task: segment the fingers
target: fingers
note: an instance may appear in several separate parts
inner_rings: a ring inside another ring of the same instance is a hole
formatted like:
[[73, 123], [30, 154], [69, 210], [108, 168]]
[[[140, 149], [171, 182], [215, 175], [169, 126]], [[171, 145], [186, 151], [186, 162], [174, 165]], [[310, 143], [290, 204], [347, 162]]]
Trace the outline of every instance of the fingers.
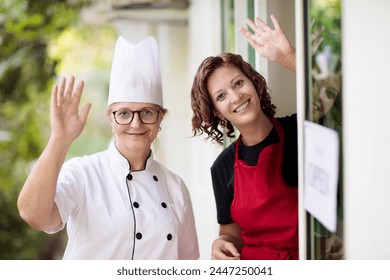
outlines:
[[246, 29], [242, 27], [239, 29], [240, 33], [241, 33], [248, 39], [250, 39], [252, 35], [252, 33]]
[[[267, 31], [272, 30], [263, 20], [258, 17], [257, 16], [253, 22], [249, 17], [246, 21], [247, 25], [256, 33], [259, 35]], [[282, 29], [280, 24], [276, 17], [273, 15], [270, 16], [270, 17], [273, 23], [275, 30], [280, 30]]]
[[[69, 80], [69, 82], [68, 86], [64, 92], [64, 100], [68, 102], [71, 102], [73, 93], [74, 82], [75, 80], [74, 76], [71, 76]], [[64, 79], [66, 85], [66, 80], [64, 77]]]
[[246, 19], [246, 22], [249, 27], [256, 33], [261, 34], [262, 32], [262, 31], [256, 24], [256, 23], [249, 19]]
[[212, 248], [212, 252], [211, 257], [212, 259], [221, 260], [236, 260], [240, 259], [240, 255], [233, 243], [225, 241], [225, 240], [218, 239], [214, 241]]
[[[321, 44], [323, 40], [323, 38], [324, 37], [320, 36], [324, 29], [323, 25], [322, 27], [321, 25], [319, 28], [311, 33], [311, 41], [312, 53], [314, 54], [317, 50], [318, 48]], [[311, 25], [311, 30], [313, 26], [313, 25]], [[314, 25], [314, 20], [313, 19], [313, 23]]]
[[240, 31], [246, 38], [248, 43], [255, 49], [259, 48], [260, 46], [256, 40], [258, 36], [257, 36], [253, 34], [249, 31], [244, 28], [243, 29], [241, 26]]
[[64, 99], [64, 95], [66, 83], [66, 81], [65, 77], [62, 77], [58, 88], [57, 91], [57, 105], [61, 104], [62, 103]]
[[238, 260], [240, 259], [240, 255], [236, 256], [228, 254], [225, 252], [220, 251], [216, 251], [212, 253], [211, 258], [213, 260]]
[[51, 98], [50, 100], [52, 102], [50, 103], [52, 108], [56, 106], [58, 106], [58, 85], [54, 85], [52, 89]]
[[218, 255], [220, 256], [213, 255], [211, 256], [211, 260], [240, 260], [240, 258], [238, 257], [229, 257], [223, 254]]
[[323, 41], [323, 39], [321, 36], [320, 38], [316, 38], [316, 39], [312, 41], [311, 45], [312, 49], [312, 54], [315, 54], [317, 50]]
[[[77, 104], [81, 103], [80, 102], [81, 97], [84, 87], [84, 81], [80, 81], [75, 90], [72, 97], [71, 96], [71, 101], [76, 103]], [[72, 85], [69, 85], [69, 89], [71, 87], [73, 91], [74, 77], [73, 80]]]
[[257, 26], [261, 27], [262, 30], [266, 30], [270, 29], [268, 25], [262, 20], [258, 17], [256, 17], [255, 20]]
[[[84, 87], [84, 81], [80, 81], [77, 86], [73, 93], [72, 95], [72, 93], [74, 85], [74, 78], [72, 75], [70, 84], [68, 87], [68, 91], [67, 95], [71, 96], [69, 101], [74, 107], [76, 111], [78, 107], [79, 106]], [[91, 103], [86, 103], [82, 108], [79, 117], [83, 124], [85, 124], [91, 107]]]
[[91, 107], [91, 103], [86, 103], [88, 104], [85, 104], [82, 108], [80, 115], [80, 120], [85, 124]]
[[315, 19], [314, 18], [310, 18], [310, 28], [312, 28], [315, 22]]
[[311, 38], [312, 40], [316, 38], [323, 32], [324, 28], [323, 26], [320, 26], [318, 29], [311, 34]]
[[63, 102], [78, 104], [80, 103], [80, 101], [84, 87], [84, 81], [80, 81], [77, 86], [75, 90], [74, 89], [75, 77], [71, 75], [68, 85], [65, 77], [62, 77], [59, 85], [54, 85], [52, 90], [53, 104], [59, 105], [63, 103]]
[[251, 29], [255, 32], [253, 33], [252, 33], [246, 29], [241, 27], [240, 30], [241, 33], [245, 36], [247, 40], [254, 48], [258, 47], [258, 41], [260, 38], [262, 33], [264, 33], [264, 30], [263, 30], [257, 26], [254, 22], [249, 19], [247, 19], [247, 23]]
[[245, 36], [245, 37], [248, 41], [249, 42], [255, 43], [255, 40], [254, 42], [253, 37], [256, 35], [254, 35], [249, 31], [242, 27], [240, 29], [241, 34]]
[[256, 41], [256, 36], [249, 31], [244, 28], [243, 29], [241, 26], [240, 31], [246, 38], [248, 43], [255, 49], [259, 48], [260, 46]]
[[272, 15], [270, 16], [272, 21], [275, 28], [275, 30], [280, 30], [282, 29], [280, 25], [278, 20], [277, 19], [274, 15]]
[[271, 15], [271, 19], [274, 25], [274, 29], [270, 28], [265, 22], [258, 17], [255, 18], [255, 22], [249, 19], [245, 20], [248, 25], [254, 32], [255, 33], [250, 35], [250, 38], [248, 33], [242, 33], [248, 38], [246, 39], [251, 39], [255, 42], [259, 43], [259, 39], [264, 40], [261, 38], [272, 38], [273, 34], [277, 34], [281, 32], [282, 32], [281, 26], [280, 25], [277, 19], [274, 15]]
[[231, 243], [227, 243], [226, 245], [225, 243], [225, 247], [224, 245], [226, 251], [227, 251], [229, 255], [232, 255], [227, 257], [230, 259], [239, 259], [240, 257], [240, 255], [238, 251], [235, 246]]

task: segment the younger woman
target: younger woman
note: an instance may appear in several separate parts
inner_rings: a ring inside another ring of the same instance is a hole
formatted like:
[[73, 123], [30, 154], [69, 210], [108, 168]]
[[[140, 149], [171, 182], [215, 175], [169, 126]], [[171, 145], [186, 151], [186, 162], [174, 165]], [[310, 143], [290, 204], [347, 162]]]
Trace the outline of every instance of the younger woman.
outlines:
[[[234, 126], [240, 134], [237, 140], [225, 149], [217, 158], [211, 168], [212, 179], [217, 208], [218, 223], [220, 224], [220, 236], [212, 244], [212, 259], [298, 259], [298, 215], [297, 172], [297, 130], [296, 115], [275, 118], [276, 107], [272, 104], [267, 84], [264, 78], [237, 54], [226, 53], [206, 58], [199, 67], [194, 79], [191, 94], [191, 103], [193, 112], [192, 125], [194, 135], [207, 134], [207, 138], [220, 144], [223, 144], [224, 130], [229, 138], [234, 136]], [[242, 28], [242, 32], [258, 53], [295, 71], [295, 51], [288, 41], [275, 18], [271, 16], [276, 30], [271, 29], [259, 19], [255, 23], [248, 21], [258, 32], [253, 34]]]

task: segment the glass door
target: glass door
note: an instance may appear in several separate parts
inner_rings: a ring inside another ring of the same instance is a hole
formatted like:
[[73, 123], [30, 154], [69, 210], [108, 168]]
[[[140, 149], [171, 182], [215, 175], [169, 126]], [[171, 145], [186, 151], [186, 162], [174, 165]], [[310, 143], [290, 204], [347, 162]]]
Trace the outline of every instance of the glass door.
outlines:
[[339, 165], [337, 193], [337, 226], [336, 231], [331, 232], [318, 220], [308, 212], [306, 212], [308, 234], [307, 255], [307, 259], [321, 260], [334, 259], [343, 259], [343, 215], [342, 154], [342, 94], [341, 35], [341, 0], [306, 0], [304, 8], [305, 20], [305, 29], [306, 44], [305, 48], [306, 90], [305, 118], [306, 120], [337, 131], [339, 138], [340, 147], [339, 154]]

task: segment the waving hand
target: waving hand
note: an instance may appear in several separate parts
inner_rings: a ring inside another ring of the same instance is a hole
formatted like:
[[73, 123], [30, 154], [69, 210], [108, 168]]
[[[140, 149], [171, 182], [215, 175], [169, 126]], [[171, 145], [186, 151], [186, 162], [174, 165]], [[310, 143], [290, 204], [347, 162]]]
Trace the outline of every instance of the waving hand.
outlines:
[[57, 84], [53, 87], [51, 99], [51, 123], [52, 137], [65, 141], [69, 145], [80, 135], [85, 125], [89, 111], [91, 107], [90, 103], [84, 105], [81, 110], [80, 115], [78, 109], [84, 85], [83, 81], [80, 82], [74, 90], [74, 84], [75, 80], [73, 76], [72, 76], [69, 81], [68, 85], [66, 85], [66, 79], [62, 78], [59, 87]]
[[256, 17], [254, 22], [248, 18], [246, 21], [249, 26], [253, 31], [253, 33], [244, 28], [241, 28], [240, 31], [246, 38], [249, 43], [256, 51], [259, 55], [271, 61], [278, 63], [287, 68], [295, 72], [296, 63], [295, 58], [295, 50], [289, 41], [275, 16], [271, 14], [271, 19], [275, 28], [273, 29], [270, 27], [263, 21], [260, 18]]

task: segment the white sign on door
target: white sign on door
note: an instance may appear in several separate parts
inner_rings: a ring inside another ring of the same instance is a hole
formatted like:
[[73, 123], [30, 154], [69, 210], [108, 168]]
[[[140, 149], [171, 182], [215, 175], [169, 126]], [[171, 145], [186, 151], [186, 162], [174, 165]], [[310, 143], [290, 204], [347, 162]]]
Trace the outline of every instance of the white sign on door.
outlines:
[[304, 208], [309, 212], [327, 228], [330, 232], [335, 232], [337, 225], [337, 199], [339, 160], [339, 137], [337, 131], [306, 120], [304, 126]]

